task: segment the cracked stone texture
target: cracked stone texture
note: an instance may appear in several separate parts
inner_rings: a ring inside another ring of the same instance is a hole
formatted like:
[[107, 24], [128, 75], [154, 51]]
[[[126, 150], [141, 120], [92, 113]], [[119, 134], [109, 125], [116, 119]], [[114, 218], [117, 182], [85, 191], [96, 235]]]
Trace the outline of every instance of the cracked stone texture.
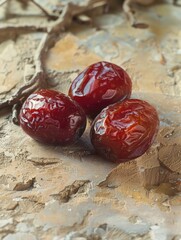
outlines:
[[[148, 29], [135, 29], [130, 26], [121, 10], [121, 6], [112, 6], [109, 12], [103, 15], [101, 11], [89, 12], [91, 20], [90, 24], [73, 23], [66, 33], [60, 34], [58, 41], [47, 54], [46, 63], [47, 75], [52, 88], [67, 93], [70, 84], [77, 74], [88, 65], [100, 60], [110, 61], [122, 66], [127, 70], [133, 80], [133, 97], [137, 97], [147, 100], [157, 108], [160, 116], [161, 124], [159, 135], [151, 149], [137, 160], [117, 166], [96, 155], [89, 139], [89, 123], [85, 133], [77, 144], [66, 147], [45, 146], [31, 139], [17, 126], [13, 125], [9, 109], [1, 110], [0, 124], [0, 239], [9, 240], [33, 240], [40, 239], [53, 240], [118, 239], [122, 240], [143, 239], [170, 240], [181, 239], [181, 230], [180, 226], [181, 216], [181, 107], [181, 8], [172, 5], [168, 1], [147, 7], [135, 6], [137, 19], [150, 25]], [[31, 72], [33, 55], [41, 37], [42, 33], [24, 33], [18, 37], [6, 38], [2, 35], [0, 47], [0, 99], [4, 99], [12, 94], [23, 82], [24, 68]], [[40, 24], [48, 24], [43, 17], [21, 17], [25, 21]], [[21, 21], [17, 17], [1, 23], [5, 26], [11, 23]], [[39, 10], [33, 6], [29, 6], [29, 11], [37, 14]], [[50, 6], [49, 1], [44, 1], [44, 6]], [[16, 8], [12, 8], [11, 11], [17, 10], [21, 7], [17, 4]], [[66, 0], [61, 3], [66, 5]]]

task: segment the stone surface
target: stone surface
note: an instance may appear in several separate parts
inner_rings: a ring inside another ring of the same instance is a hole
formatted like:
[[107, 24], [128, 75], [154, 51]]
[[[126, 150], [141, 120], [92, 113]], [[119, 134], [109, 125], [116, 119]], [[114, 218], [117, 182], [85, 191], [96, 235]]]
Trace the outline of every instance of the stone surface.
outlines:
[[[10, 110], [5, 109], [0, 112], [0, 191], [1, 198], [0, 209], [0, 239], [8, 240], [13, 239], [79, 240], [108, 239], [114, 240], [151, 239], [161, 240], [172, 239], [179, 239], [181, 232], [180, 228], [181, 214], [181, 163], [180, 159], [181, 149], [181, 33], [180, 25], [181, 19], [181, 8], [174, 6], [165, 2], [146, 7], [135, 6], [137, 18], [149, 24], [149, 29], [135, 29], [130, 26], [120, 6], [112, 5], [108, 13], [104, 14], [100, 11], [89, 12], [91, 23], [84, 24], [74, 21], [66, 33], [60, 34], [57, 42], [48, 52], [46, 59], [46, 69], [49, 82], [54, 89], [67, 93], [70, 83], [81, 70], [90, 64], [103, 59], [118, 64], [128, 71], [133, 80], [133, 96], [149, 101], [158, 109], [161, 125], [158, 137], [151, 149], [137, 160], [117, 166], [96, 155], [89, 139], [89, 123], [85, 133], [77, 144], [66, 147], [43, 145], [31, 139], [17, 126], [12, 123]], [[0, 34], [0, 99], [6, 99], [23, 83], [24, 69], [31, 75], [33, 71], [33, 55], [43, 33], [25, 33], [15, 38], [11, 36]], [[25, 24], [49, 24], [43, 16], [39, 17], [40, 10], [30, 5], [26, 11], [22, 10], [18, 13], [35, 13], [37, 17], [22, 17]], [[2, 21], [3, 26], [13, 23], [20, 24], [20, 18], [16, 16], [6, 21]], [[55, 1], [43, 1], [46, 8], [51, 9]], [[17, 2], [10, 10], [18, 12], [20, 6]], [[86, 0], [80, 2], [86, 5]]]

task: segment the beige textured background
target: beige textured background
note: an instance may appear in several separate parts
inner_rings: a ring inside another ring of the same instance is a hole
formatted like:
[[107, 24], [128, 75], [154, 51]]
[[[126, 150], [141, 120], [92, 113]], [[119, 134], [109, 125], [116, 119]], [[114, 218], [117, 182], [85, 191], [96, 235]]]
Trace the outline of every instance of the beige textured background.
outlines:
[[[81, 139], [76, 145], [65, 147], [46, 146], [36, 142], [23, 133], [20, 128], [12, 123], [10, 109], [4, 109], [0, 111], [0, 239], [9, 240], [33, 240], [37, 239], [56, 240], [62, 239], [86, 240], [108, 239], [115, 240], [149, 239], [160, 240], [181, 240], [181, 180], [181, 43], [181, 7], [174, 6], [169, 2], [157, 2], [153, 6], [146, 7], [135, 5], [136, 17], [139, 21], [149, 24], [149, 29], [136, 29], [131, 27], [122, 10], [121, 2], [111, 5], [109, 12], [103, 13], [102, 7], [97, 7], [85, 13], [89, 18], [84, 16], [73, 22], [66, 32], [57, 32], [58, 39], [53, 47], [49, 50], [45, 59], [46, 71], [48, 81], [52, 88], [67, 93], [70, 83], [82, 69], [88, 65], [100, 60], [110, 61], [124, 67], [133, 79], [133, 97], [139, 97], [152, 103], [158, 110], [161, 122], [160, 132], [154, 145], [147, 153], [138, 159], [126, 164], [116, 165], [108, 162], [96, 155], [89, 141], [89, 126]], [[38, 8], [31, 3], [26, 11], [22, 9], [18, 2], [11, 1], [10, 8], [11, 13], [8, 20], [3, 20], [5, 6], [1, 6], [0, 39], [0, 100], [8, 99], [23, 83], [23, 76], [32, 75], [33, 69], [33, 56], [42, 37], [45, 33], [39, 32], [30, 32], [27, 26], [46, 27], [53, 24], [43, 16]], [[57, 1], [37, 1], [51, 12]], [[77, 6], [88, 5], [89, 1], [74, 1]], [[15, 26], [22, 27], [21, 31], [15, 29]], [[62, 1], [62, 6], [66, 5], [68, 1]], [[84, 24], [79, 21], [86, 18]]]

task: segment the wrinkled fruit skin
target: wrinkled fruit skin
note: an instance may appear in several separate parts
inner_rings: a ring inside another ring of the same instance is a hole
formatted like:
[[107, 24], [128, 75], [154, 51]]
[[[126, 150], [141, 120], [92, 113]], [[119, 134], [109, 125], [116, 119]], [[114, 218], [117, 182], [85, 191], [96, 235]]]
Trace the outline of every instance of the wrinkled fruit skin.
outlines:
[[153, 142], [157, 134], [159, 126], [159, 120], [158, 115], [154, 107], [144, 101], [136, 99], [129, 99], [122, 102], [111, 105], [103, 110], [95, 119], [91, 128], [91, 141], [96, 150], [104, 157], [108, 159], [117, 163], [125, 162], [138, 157], [142, 155], [149, 148]]
[[74, 100], [79, 103], [79, 104], [84, 110], [87, 115], [93, 118], [99, 114], [101, 110], [109, 105], [114, 103], [125, 99], [130, 97], [132, 88], [132, 83], [130, 78], [126, 72], [120, 67], [114, 64], [107, 62], [99, 62], [94, 64], [93, 64], [87, 68], [81, 73], [78, 76], [72, 83], [69, 90], [69, 96]]
[[83, 133], [85, 129], [86, 123], [86, 117], [84, 112], [79, 105], [70, 98], [63, 94], [53, 90], [45, 90], [43, 89], [39, 91], [30, 95], [24, 103], [20, 112], [19, 119], [20, 125], [25, 132], [34, 139], [44, 143], [66, 145], [64, 144], [69, 144], [77, 140]]

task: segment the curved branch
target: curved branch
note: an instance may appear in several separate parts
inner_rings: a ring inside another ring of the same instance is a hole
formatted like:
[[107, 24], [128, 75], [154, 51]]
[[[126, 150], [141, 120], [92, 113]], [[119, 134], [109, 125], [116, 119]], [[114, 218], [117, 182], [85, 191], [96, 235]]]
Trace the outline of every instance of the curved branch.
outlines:
[[[144, 23], [138, 23], [134, 15], [134, 11], [131, 6], [131, 3], [136, 2], [140, 3], [140, 4], [142, 3], [143, 5], [143, 1], [133, 0], [125, 0], [123, 4], [123, 10], [127, 16], [129, 20], [132, 27], [144, 29], [144, 28], [148, 28], [148, 24]], [[154, 0], [150, 0], [149, 2], [148, 0], [148, 4], [149, 4], [153, 2], [154, 2]], [[145, 5], [147, 5], [146, 3]]]
[[18, 103], [21, 99], [32, 93], [39, 86], [43, 87], [44, 84], [45, 86], [45, 74], [44, 69], [42, 64], [43, 60], [44, 53], [48, 36], [47, 32], [43, 37], [35, 54], [34, 60], [35, 66], [35, 73], [31, 79], [17, 90], [11, 97], [11, 98], [6, 100], [2, 102], [0, 102], [0, 109], [1, 109], [7, 106], [13, 106], [13, 105]]
[[[74, 16], [84, 12], [90, 9], [94, 8], [94, 3], [98, 1], [96, 0], [90, 0], [86, 6], [80, 6], [74, 5], [71, 3], [67, 4], [64, 8], [59, 18], [55, 21], [50, 26], [45, 29], [46, 28], [41, 28], [41, 30], [45, 30], [46, 32], [43, 37], [35, 53], [34, 58], [35, 72], [31, 79], [27, 82], [22, 85], [10, 98], [4, 101], [0, 102], [0, 109], [1, 109], [8, 106], [14, 106], [13, 109], [13, 122], [17, 124], [18, 120], [17, 119], [17, 106], [33, 92], [41, 88], [46, 87], [47, 83], [46, 78], [46, 74], [43, 63], [44, 64], [43, 60], [46, 53], [50, 47], [53, 41], [57, 38], [57, 34], [63, 31], [69, 26], [71, 25], [72, 19]], [[35, 28], [32, 27], [34, 26], [29, 26], [29, 29], [38, 30]], [[22, 26], [23, 30], [26, 26]]]

